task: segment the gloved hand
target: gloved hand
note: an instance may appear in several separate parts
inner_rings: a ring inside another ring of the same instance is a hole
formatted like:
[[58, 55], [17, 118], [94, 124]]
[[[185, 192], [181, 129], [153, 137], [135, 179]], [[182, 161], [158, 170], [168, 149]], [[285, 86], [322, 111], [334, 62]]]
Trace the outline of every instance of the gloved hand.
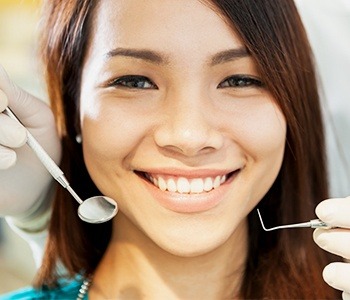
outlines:
[[0, 215], [5, 216], [12, 216], [14, 220], [20, 223], [30, 222], [33, 217], [37, 217], [39, 210], [43, 210], [43, 206], [47, 209], [50, 196], [48, 194], [54, 180], [49, 173], [42, 165], [32, 150], [25, 144], [26, 140], [26, 132], [22, 126], [2, 113], [7, 105], [11, 108], [24, 125], [32, 134], [56, 163], [59, 163], [61, 156], [61, 148], [60, 141], [55, 126], [53, 114], [48, 105], [16, 86], [9, 78], [5, 70], [0, 65]]
[[314, 232], [314, 240], [320, 247], [327, 251], [340, 256], [345, 259], [341, 262], [332, 263], [326, 266], [323, 272], [324, 279], [328, 284], [336, 289], [343, 291], [343, 299], [350, 300], [350, 221], [350, 197], [346, 198], [331, 199], [321, 202], [316, 209], [316, 213], [319, 218], [331, 226], [337, 228], [329, 229], [316, 229]]

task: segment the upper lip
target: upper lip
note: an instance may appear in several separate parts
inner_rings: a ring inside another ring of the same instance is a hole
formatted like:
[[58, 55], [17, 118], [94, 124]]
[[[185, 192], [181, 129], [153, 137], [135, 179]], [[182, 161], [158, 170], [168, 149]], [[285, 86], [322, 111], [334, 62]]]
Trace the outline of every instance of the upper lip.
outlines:
[[237, 167], [239, 168], [221, 169], [190, 169], [166, 168], [160, 168], [138, 169], [134, 171], [139, 172], [140, 172], [149, 174], [169, 176], [183, 177], [188, 178], [198, 178], [222, 176], [231, 173], [240, 169], [242, 168]]

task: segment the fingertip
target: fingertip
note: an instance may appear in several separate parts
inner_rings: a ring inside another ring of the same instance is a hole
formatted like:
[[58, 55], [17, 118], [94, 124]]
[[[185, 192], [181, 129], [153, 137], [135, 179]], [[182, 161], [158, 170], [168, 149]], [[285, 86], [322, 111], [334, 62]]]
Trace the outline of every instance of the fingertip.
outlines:
[[329, 285], [334, 286], [334, 282], [336, 275], [336, 264], [332, 263], [328, 265], [324, 268], [322, 275], [324, 279]]
[[10, 168], [15, 165], [17, 159], [17, 155], [16, 152], [10, 149], [7, 149], [3, 147], [0, 147], [0, 168], [1, 170], [5, 170]]
[[345, 300], [350, 300], [350, 293], [344, 292], [342, 294], [342, 299]]
[[18, 148], [23, 146], [26, 143], [27, 139], [27, 130], [22, 126], [20, 126], [16, 132], [17, 134], [17, 140], [16, 138], [17, 143], [14, 147]]
[[334, 198], [328, 199], [323, 201], [316, 207], [315, 212], [319, 219], [320, 219], [326, 223], [331, 227], [339, 227], [346, 228], [350, 229], [350, 220], [349, 216], [350, 208], [350, 203], [349, 198]]
[[0, 62], [0, 84], [1, 84], [3, 80], [8, 81], [9, 77], [7, 72], [6, 70]]
[[313, 232], [313, 239], [317, 244], [318, 237], [320, 233], [320, 228], [316, 228]]
[[316, 244], [320, 247], [324, 249], [328, 248], [327, 247], [327, 242], [328, 242], [325, 235], [326, 231], [325, 230], [321, 228], [318, 228], [314, 230], [313, 234], [313, 238]]
[[26, 128], [16, 121], [12, 120], [6, 116], [2, 115], [0, 115], [1, 126], [0, 129], [0, 144], [6, 147], [13, 148], [20, 148], [26, 143], [27, 139], [27, 132]]
[[8, 106], [8, 98], [6, 94], [0, 89], [0, 112], [4, 111], [7, 106]]
[[5, 76], [7, 76], [7, 71], [6, 73], [5, 69], [1, 63], [0, 64], [0, 79]]
[[317, 217], [328, 224], [332, 224], [334, 220], [333, 220], [337, 209], [333, 202], [329, 200], [325, 200], [318, 204], [318, 205], [315, 210]]
[[316, 228], [313, 232], [313, 239], [317, 244], [317, 238], [319, 234], [319, 228]]

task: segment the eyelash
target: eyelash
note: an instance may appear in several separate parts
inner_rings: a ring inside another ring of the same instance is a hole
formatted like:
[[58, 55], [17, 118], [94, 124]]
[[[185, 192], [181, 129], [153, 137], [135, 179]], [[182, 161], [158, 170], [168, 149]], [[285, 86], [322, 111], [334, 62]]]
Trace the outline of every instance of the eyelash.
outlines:
[[263, 87], [264, 85], [262, 81], [254, 77], [246, 75], [233, 75], [223, 80], [218, 86], [220, 88], [237, 88], [256, 87]]
[[[134, 89], [159, 89], [151, 80], [144, 76], [136, 75], [126, 75], [128, 76], [123, 76], [114, 80], [107, 85], [110, 86], [118, 86], [123, 88]], [[236, 88], [257, 87], [262, 87], [265, 85], [259, 79], [246, 75], [234, 75], [229, 77], [228, 77], [221, 82], [218, 86], [218, 88]]]
[[[128, 76], [123, 76], [114, 80], [109, 84], [107, 85], [112, 86], [113, 86], [132, 89], [158, 89], [158, 87], [150, 80], [147, 77], [138, 75], [126, 75]], [[144, 87], [146, 81], [148, 86]], [[139, 86], [141, 82], [142, 84], [143, 82], [143, 86]]]

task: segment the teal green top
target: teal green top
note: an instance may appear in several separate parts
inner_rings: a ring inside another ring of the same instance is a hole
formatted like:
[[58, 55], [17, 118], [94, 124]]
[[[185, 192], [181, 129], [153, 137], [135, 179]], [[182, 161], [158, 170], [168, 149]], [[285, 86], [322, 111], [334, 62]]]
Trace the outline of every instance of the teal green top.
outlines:
[[[45, 288], [45, 287], [39, 290], [30, 287], [21, 289], [13, 292], [7, 293], [9, 294], [0, 295], [0, 300], [52, 300], [76, 300], [79, 293], [79, 290], [83, 282], [83, 278], [79, 277], [74, 280], [62, 280], [59, 282], [59, 286], [52, 289]], [[87, 295], [85, 295], [84, 300], [88, 299]]]

